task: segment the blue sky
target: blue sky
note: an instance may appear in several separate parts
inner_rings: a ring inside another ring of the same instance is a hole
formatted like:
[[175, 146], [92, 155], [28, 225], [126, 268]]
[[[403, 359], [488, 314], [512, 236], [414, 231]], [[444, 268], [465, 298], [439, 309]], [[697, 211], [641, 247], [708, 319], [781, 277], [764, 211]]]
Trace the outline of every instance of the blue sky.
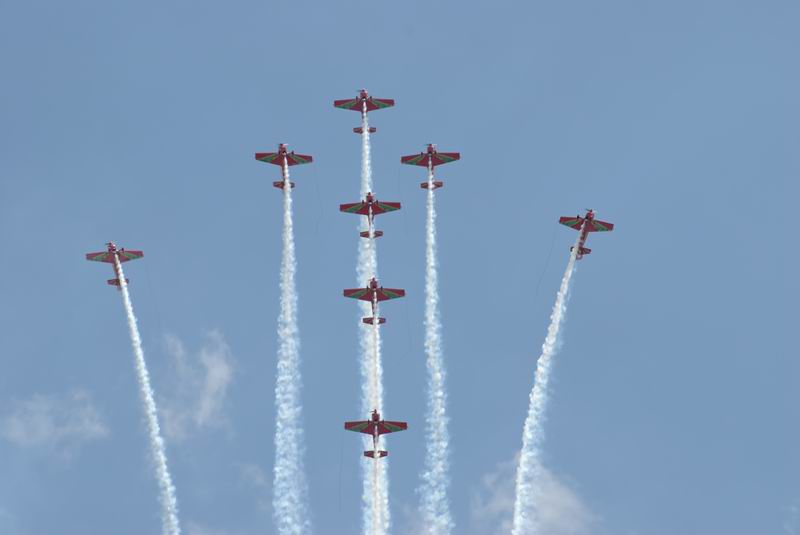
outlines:
[[424, 450], [425, 372], [422, 342], [424, 231], [423, 173], [398, 162], [430, 141], [463, 154], [460, 162], [440, 168], [446, 186], [438, 195], [442, 312], [452, 428], [452, 505], [458, 533], [488, 533], [508, 516], [509, 488], [534, 368], [573, 233], [555, 221], [589, 207], [616, 226], [613, 233], [592, 237], [574, 280], [562, 351], [556, 359], [545, 449], [552, 534], [800, 534], [799, 431], [795, 424], [800, 374], [794, 335], [797, 296], [795, 216], [800, 168], [800, 72], [797, 67], [799, 6], [793, 1], [592, 2], [467, 4], [447, 1], [394, 3], [139, 2], [122, 5], [88, 1], [0, 2], [0, 246], [3, 250], [0, 301], [0, 532], [14, 534], [157, 533], [160, 520], [123, 311], [116, 292], [104, 284], [111, 271], [82, 259], [110, 239], [147, 255], [126, 267], [157, 397], [168, 418], [167, 448], [185, 529], [191, 535], [273, 533], [269, 511], [281, 200], [271, 185], [279, 170], [254, 161], [253, 153], [284, 143], [315, 158], [314, 165], [293, 170], [308, 473], [316, 533], [356, 533], [360, 524], [360, 440], [341, 431], [342, 420], [358, 418], [357, 307], [341, 298], [341, 289], [355, 285], [356, 220], [337, 211], [337, 203], [357, 201], [359, 169], [358, 115], [332, 108], [332, 99], [353, 97], [361, 86], [398, 104], [372, 115], [374, 183], [380, 198], [403, 201], [403, 210], [380, 220], [379, 267], [384, 284], [407, 289], [408, 298], [383, 307], [386, 416], [410, 421], [410, 431], [391, 439], [391, 500], [395, 533], [412, 533]]

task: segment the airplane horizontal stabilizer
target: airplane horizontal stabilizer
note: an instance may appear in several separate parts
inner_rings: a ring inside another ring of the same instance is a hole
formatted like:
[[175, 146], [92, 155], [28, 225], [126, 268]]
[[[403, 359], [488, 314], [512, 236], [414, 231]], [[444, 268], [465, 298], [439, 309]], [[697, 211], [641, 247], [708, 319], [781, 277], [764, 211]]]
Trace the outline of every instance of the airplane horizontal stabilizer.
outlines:
[[[376, 238], [383, 236], [383, 231], [378, 230], [374, 230], [376, 231], [373, 231], [373, 237]], [[360, 232], [360, 237], [368, 238], [370, 237], [369, 232], [370, 231], [364, 231]]]

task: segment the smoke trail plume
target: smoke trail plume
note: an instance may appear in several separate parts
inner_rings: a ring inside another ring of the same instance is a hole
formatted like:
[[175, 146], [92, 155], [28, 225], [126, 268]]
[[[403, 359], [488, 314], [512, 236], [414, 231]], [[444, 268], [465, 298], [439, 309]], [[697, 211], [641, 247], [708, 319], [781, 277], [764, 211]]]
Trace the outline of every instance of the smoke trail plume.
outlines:
[[428, 371], [428, 404], [426, 420], [426, 434], [427, 438], [425, 468], [422, 474], [421, 497], [421, 507], [426, 535], [448, 535], [453, 527], [447, 495], [449, 483], [448, 477], [449, 465], [448, 457], [450, 454], [446, 410], [445, 371], [441, 343], [441, 326], [439, 314], [438, 275], [438, 265], [436, 253], [436, 223], [435, 196], [433, 184], [433, 169], [429, 164], [428, 175], [427, 205], [426, 272], [425, 339], [426, 362]]
[[301, 535], [311, 532], [311, 527], [307, 507], [307, 487], [303, 463], [303, 444], [302, 409], [300, 397], [301, 383], [299, 345], [299, 336], [297, 324], [297, 299], [295, 283], [296, 260], [293, 227], [292, 198], [288, 166], [284, 161], [283, 170], [284, 187], [283, 244], [280, 284], [281, 293], [277, 332], [279, 340], [275, 392], [276, 414], [274, 443], [275, 447], [275, 461], [273, 479], [273, 517], [279, 535]]
[[127, 317], [130, 336], [135, 359], [135, 363], [141, 399], [144, 406], [152, 458], [155, 465], [156, 475], [159, 486], [159, 491], [162, 514], [162, 534], [167, 535], [180, 535], [180, 529], [175, 489], [168, 469], [164, 442], [161, 435], [156, 406], [148, 372], [145, 361], [136, 318], [134, 314], [125, 276], [119, 259], [115, 254], [115, 265], [119, 280], [119, 285]]
[[541, 449], [544, 437], [544, 424], [548, 398], [548, 386], [552, 359], [560, 347], [559, 331], [565, 316], [571, 278], [573, 273], [578, 249], [578, 240], [576, 240], [560, 285], [551, 315], [551, 320], [541, 354], [537, 362], [534, 385], [530, 394], [529, 411], [524, 425], [523, 442], [516, 474], [516, 493], [513, 520], [512, 535], [535, 535], [538, 529], [537, 505], [540, 492], [539, 483], [542, 473]]
[[[390, 520], [389, 516], [387, 459], [380, 460], [376, 458], [363, 465], [363, 491], [362, 495], [363, 531], [364, 535], [384, 535], [388, 531]], [[380, 332], [377, 323], [373, 327], [359, 322], [360, 328], [361, 366], [362, 382], [362, 399], [361, 406], [362, 414], [368, 414], [374, 409], [383, 412], [383, 398]], [[358, 284], [363, 285], [373, 277], [377, 277], [377, 253], [374, 239], [359, 239], [357, 274]], [[361, 178], [361, 196], [365, 198], [367, 193], [372, 191], [372, 182], [369, 128], [365, 102], [362, 109], [362, 155]], [[368, 303], [363, 302], [361, 306], [361, 316], [368, 316], [372, 314], [371, 307]], [[365, 449], [371, 446], [370, 438], [364, 437]], [[361, 230], [368, 230], [368, 224], [362, 219]]]

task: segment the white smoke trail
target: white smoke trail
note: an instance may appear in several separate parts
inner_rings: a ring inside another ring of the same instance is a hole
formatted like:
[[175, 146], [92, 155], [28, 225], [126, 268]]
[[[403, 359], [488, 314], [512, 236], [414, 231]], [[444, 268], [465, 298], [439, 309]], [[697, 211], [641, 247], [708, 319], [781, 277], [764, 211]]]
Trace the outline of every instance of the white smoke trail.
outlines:
[[[377, 323], [371, 327], [360, 322], [361, 317], [371, 316], [371, 305], [362, 301], [361, 314], [359, 318], [360, 334], [362, 389], [361, 413], [367, 416], [373, 409], [383, 412], [383, 397], [380, 331]], [[363, 531], [364, 535], [383, 535], [388, 532], [389, 522], [387, 459], [376, 459], [363, 465], [363, 491], [362, 495]], [[364, 285], [373, 277], [377, 278], [377, 255], [375, 239], [360, 239], [358, 250], [357, 279], [359, 286]], [[362, 144], [361, 195], [364, 199], [367, 193], [372, 191], [372, 180], [369, 127], [365, 102], [362, 109]], [[368, 230], [369, 226], [363, 218], [361, 224], [361, 231]], [[370, 438], [364, 438], [365, 449], [372, 447]]]
[[540, 491], [539, 484], [542, 474], [541, 448], [544, 438], [544, 426], [548, 397], [548, 386], [552, 360], [560, 346], [559, 331], [565, 316], [571, 278], [574, 270], [579, 241], [579, 237], [570, 254], [569, 260], [558, 291], [542, 352], [537, 362], [534, 383], [529, 399], [529, 411], [524, 425], [523, 442], [516, 474], [516, 493], [513, 520], [512, 535], [535, 535], [538, 529], [537, 508]]
[[279, 535], [302, 535], [312, 531], [307, 508], [307, 486], [303, 464], [303, 444], [302, 409], [300, 397], [301, 383], [298, 327], [297, 322], [297, 298], [295, 284], [296, 261], [293, 228], [292, 195], [288, 167], [284, 161], [283, 170], [284, 187], [283, 248], [280, 283], [281, 296], [277, 330], [279, 341], [277, 364], [275, 394], [276, 414], [274, 442], [275, 446], [275, 461], [273, 479], [273, 516]]
[[429, 164], [428, 175], [427, 206], [426, 272], [425, 337], [426, 360], [428, 372], [428, 404], [426, 420], [426, 434], [427, 438], [425, 468], [422, 474], [421, 497], [421, 507], [426, 535], [448, 535], [453, 527], [447, 494], [449, 483], [448, 477], [450, 448], [449, 444], [448, 421], [446, 413], [445, 372], [441, 343], [441, 326], [439, 313], [438, 276], [436, 249], [436, 223], [435, 196], [433, 184], [433, 169]]
[[124, 273], [118, 258], [115, 254], [115, 266], [119, 279], [119, 285], [127, 317], [130, 336], [135, 359], [135, 363], [141, 399], [144, 406], [151, 453], [157, 476], [162, 514], [162, 534], [167, 535], [180, 535], [180, 529], [175, 489], [168, 469], [164, 443], [160, 430], [156, 405], [144, 356], [136, 318], [133, 309]]

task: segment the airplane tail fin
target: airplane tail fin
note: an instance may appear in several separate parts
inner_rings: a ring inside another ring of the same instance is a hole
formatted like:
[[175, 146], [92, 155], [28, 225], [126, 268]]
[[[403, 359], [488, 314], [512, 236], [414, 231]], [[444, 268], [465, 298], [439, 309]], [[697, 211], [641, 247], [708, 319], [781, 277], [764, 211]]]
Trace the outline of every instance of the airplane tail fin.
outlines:
[[[354, 129], [353, 127], [353, 132], [359, 134], [363, 134], [363, 128], [361, 127], [355, 127]], [[369, 133], [374, 133], [376, 132], [376, 128], [372, 127], [368, 128]]]
[[[116, 279], [111, 279], [107, 280], [107, 284], [115, 286], [120, 287], [120, 281], [117, 277]], [[129, 284], [129, 279], [125, 278], [126, 285]]]
[[590, 248], [582, 247], [579, 249], [579, 253], [582, 255], [589, 254], [591, 253], [591, 249]]
[[378, 458], [382, 458], [388, 456], [388, 451], [378, 450], [377, 452], [370, 450], [366, 451], [364, 451], [364, 456], [371, 458], [375, 458], [376, 453], [378, 456]]
[[[284, 188], [284, 181], [275, 181], [274, 183], [273, 181], [273, 186], [277, 188], [282, 189]], [[295, 182], [291, 182], [289, 183], [291, 188], [295, 188]]]
[[[443, 181], [433, 181], [433, 190], [443, 187]], [[423, 189], [428, 189], [429, 184], [427, 181], [421, 183], [420, 186]]]
[[[383, 236], [383, 231], [378, 230], [374, 230], [376, 231], [373, 231], [373, 237], [376, 238]], [[368, 238], [370, 237], [369, 232], [370, 231], [364, 231], [360, 232], [360, 237]]]
[[362, 322], [366, 324], [374, 325], [374, 321], [376, 318], [379, 325], [386, 323], [386, 319], [382, 317], [375, 318], [373, 317], [364, 317], [366, 318], [362, 318]]

